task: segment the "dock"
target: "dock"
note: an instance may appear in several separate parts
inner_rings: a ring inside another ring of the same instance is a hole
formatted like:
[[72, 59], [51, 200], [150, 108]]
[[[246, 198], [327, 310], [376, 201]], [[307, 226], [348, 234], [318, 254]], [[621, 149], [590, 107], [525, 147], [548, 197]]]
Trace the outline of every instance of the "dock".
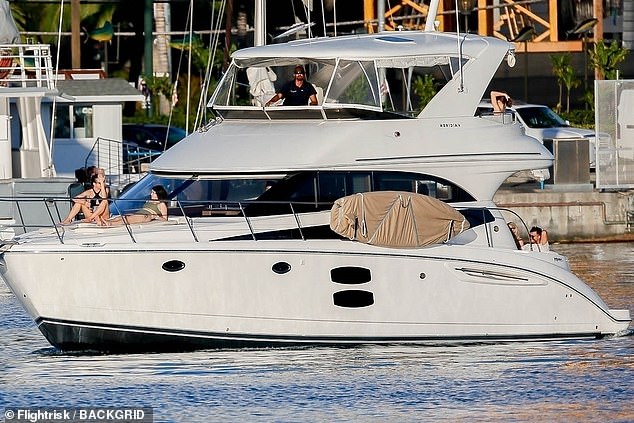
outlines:
[[[634, 190], [597, 190], [593, 184], [576, 184], [560, 185], [546, 184], [542, 187], [538, 182], [530, 181], [517, 177], [511, 177], [503, 184], [494, 197], [494, 201], [499, 207], [510, 209], [521, 217], [528, 227], [537, 226], [547, 229], [551, 242], [621, 242], [634, 241]], [[515, 220], [513, 216], [506, 216], [510, 220]], [[527, 236], [524, 229], [523, 236]]]

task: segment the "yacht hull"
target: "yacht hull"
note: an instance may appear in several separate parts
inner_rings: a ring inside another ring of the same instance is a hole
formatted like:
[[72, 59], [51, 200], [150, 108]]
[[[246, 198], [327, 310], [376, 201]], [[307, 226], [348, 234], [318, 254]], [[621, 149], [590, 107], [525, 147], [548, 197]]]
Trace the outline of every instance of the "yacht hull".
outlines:
[[416, 250], [392, 250], [343, 241], [298, 241], [294, 247], [279, 241], [221, 242], [220, 248], [159, 248], [108, 250], [104, 247], [80, 248], [20, 251], [19, 245], [4, 254], [1, 268], [4, 279], [35, 320], [50, 343], [63, 350], [131, 351], [182, 350], [219, 347], [315, 345], [340, 345], [370, 343], [459, 343], [568, 338], [599, 337], [627, 329], [630, 320], [627, 311], [609, 310], [597, 294], [562, 266], [558, 254], [475, 248], [455, 245], [439, 245]]

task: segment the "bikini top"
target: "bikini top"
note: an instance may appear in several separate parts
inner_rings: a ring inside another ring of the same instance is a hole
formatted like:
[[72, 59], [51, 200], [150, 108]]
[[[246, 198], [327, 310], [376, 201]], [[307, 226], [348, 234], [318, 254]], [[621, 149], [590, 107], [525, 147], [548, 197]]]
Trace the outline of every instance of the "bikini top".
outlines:
[[95, 191], [93, 188], [94, 195], [90, 200], [90, 208], [94, 210], [101, 202], [104, 198], [100, 196], [101, 190], [99, 191]]

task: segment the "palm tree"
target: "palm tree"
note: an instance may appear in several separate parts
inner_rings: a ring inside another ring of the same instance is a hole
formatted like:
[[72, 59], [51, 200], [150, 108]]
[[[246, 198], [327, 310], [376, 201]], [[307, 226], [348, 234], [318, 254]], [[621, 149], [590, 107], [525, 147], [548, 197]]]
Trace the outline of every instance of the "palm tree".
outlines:
[[566, 72], [566, 69], [570, 67], [570, 54], [561, 54], [559, 55], [552, 55], [550, 56], [553, 68], [553, 75], [557, 78], [559, 89], [559, 99], [558, 103], [556, 107], [557, 112], [560, 112], [562, 107], [562, 103], [564, 80], [564, 76]]
[[570, 95], [571, 89], [578, 87], [581, 83], [581, 81], [575, 74], [574, 70], [571, 66], [567, 66], [561, 76], [562, 81], [565, 86], [567, 91], [566, 100], [566, 112], [569, 113], [570, 111]]
[[605, 41], [602, 39], [595, 43], [595, 48], [589, 51], [590, 59], [592, 65], [597, 72], [597, 79], [616, 79], [618, 70], [617, 68], [620, 63], [624, 61], [628, 53], [628, 50], [620, 46], [618, 42], [614, 41], [606, 45]]

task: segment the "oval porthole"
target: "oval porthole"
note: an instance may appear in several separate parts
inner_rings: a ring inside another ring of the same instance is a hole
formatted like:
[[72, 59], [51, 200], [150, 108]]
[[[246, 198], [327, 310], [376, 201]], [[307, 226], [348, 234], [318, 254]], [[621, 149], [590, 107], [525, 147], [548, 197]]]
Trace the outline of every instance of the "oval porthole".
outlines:
[[166, 262], [162, 264], [162, 269], [169, 272], [176, 272], [181, 270], [185, 268], [185, 263], [179, 260], [171, 260]]
[[274, 264], [273, 265], [271, 270], [277, 274], [283, 274], [287, 273], [291, 270], [291, 266], [289, 263], [285, 262], [278, 262]]

